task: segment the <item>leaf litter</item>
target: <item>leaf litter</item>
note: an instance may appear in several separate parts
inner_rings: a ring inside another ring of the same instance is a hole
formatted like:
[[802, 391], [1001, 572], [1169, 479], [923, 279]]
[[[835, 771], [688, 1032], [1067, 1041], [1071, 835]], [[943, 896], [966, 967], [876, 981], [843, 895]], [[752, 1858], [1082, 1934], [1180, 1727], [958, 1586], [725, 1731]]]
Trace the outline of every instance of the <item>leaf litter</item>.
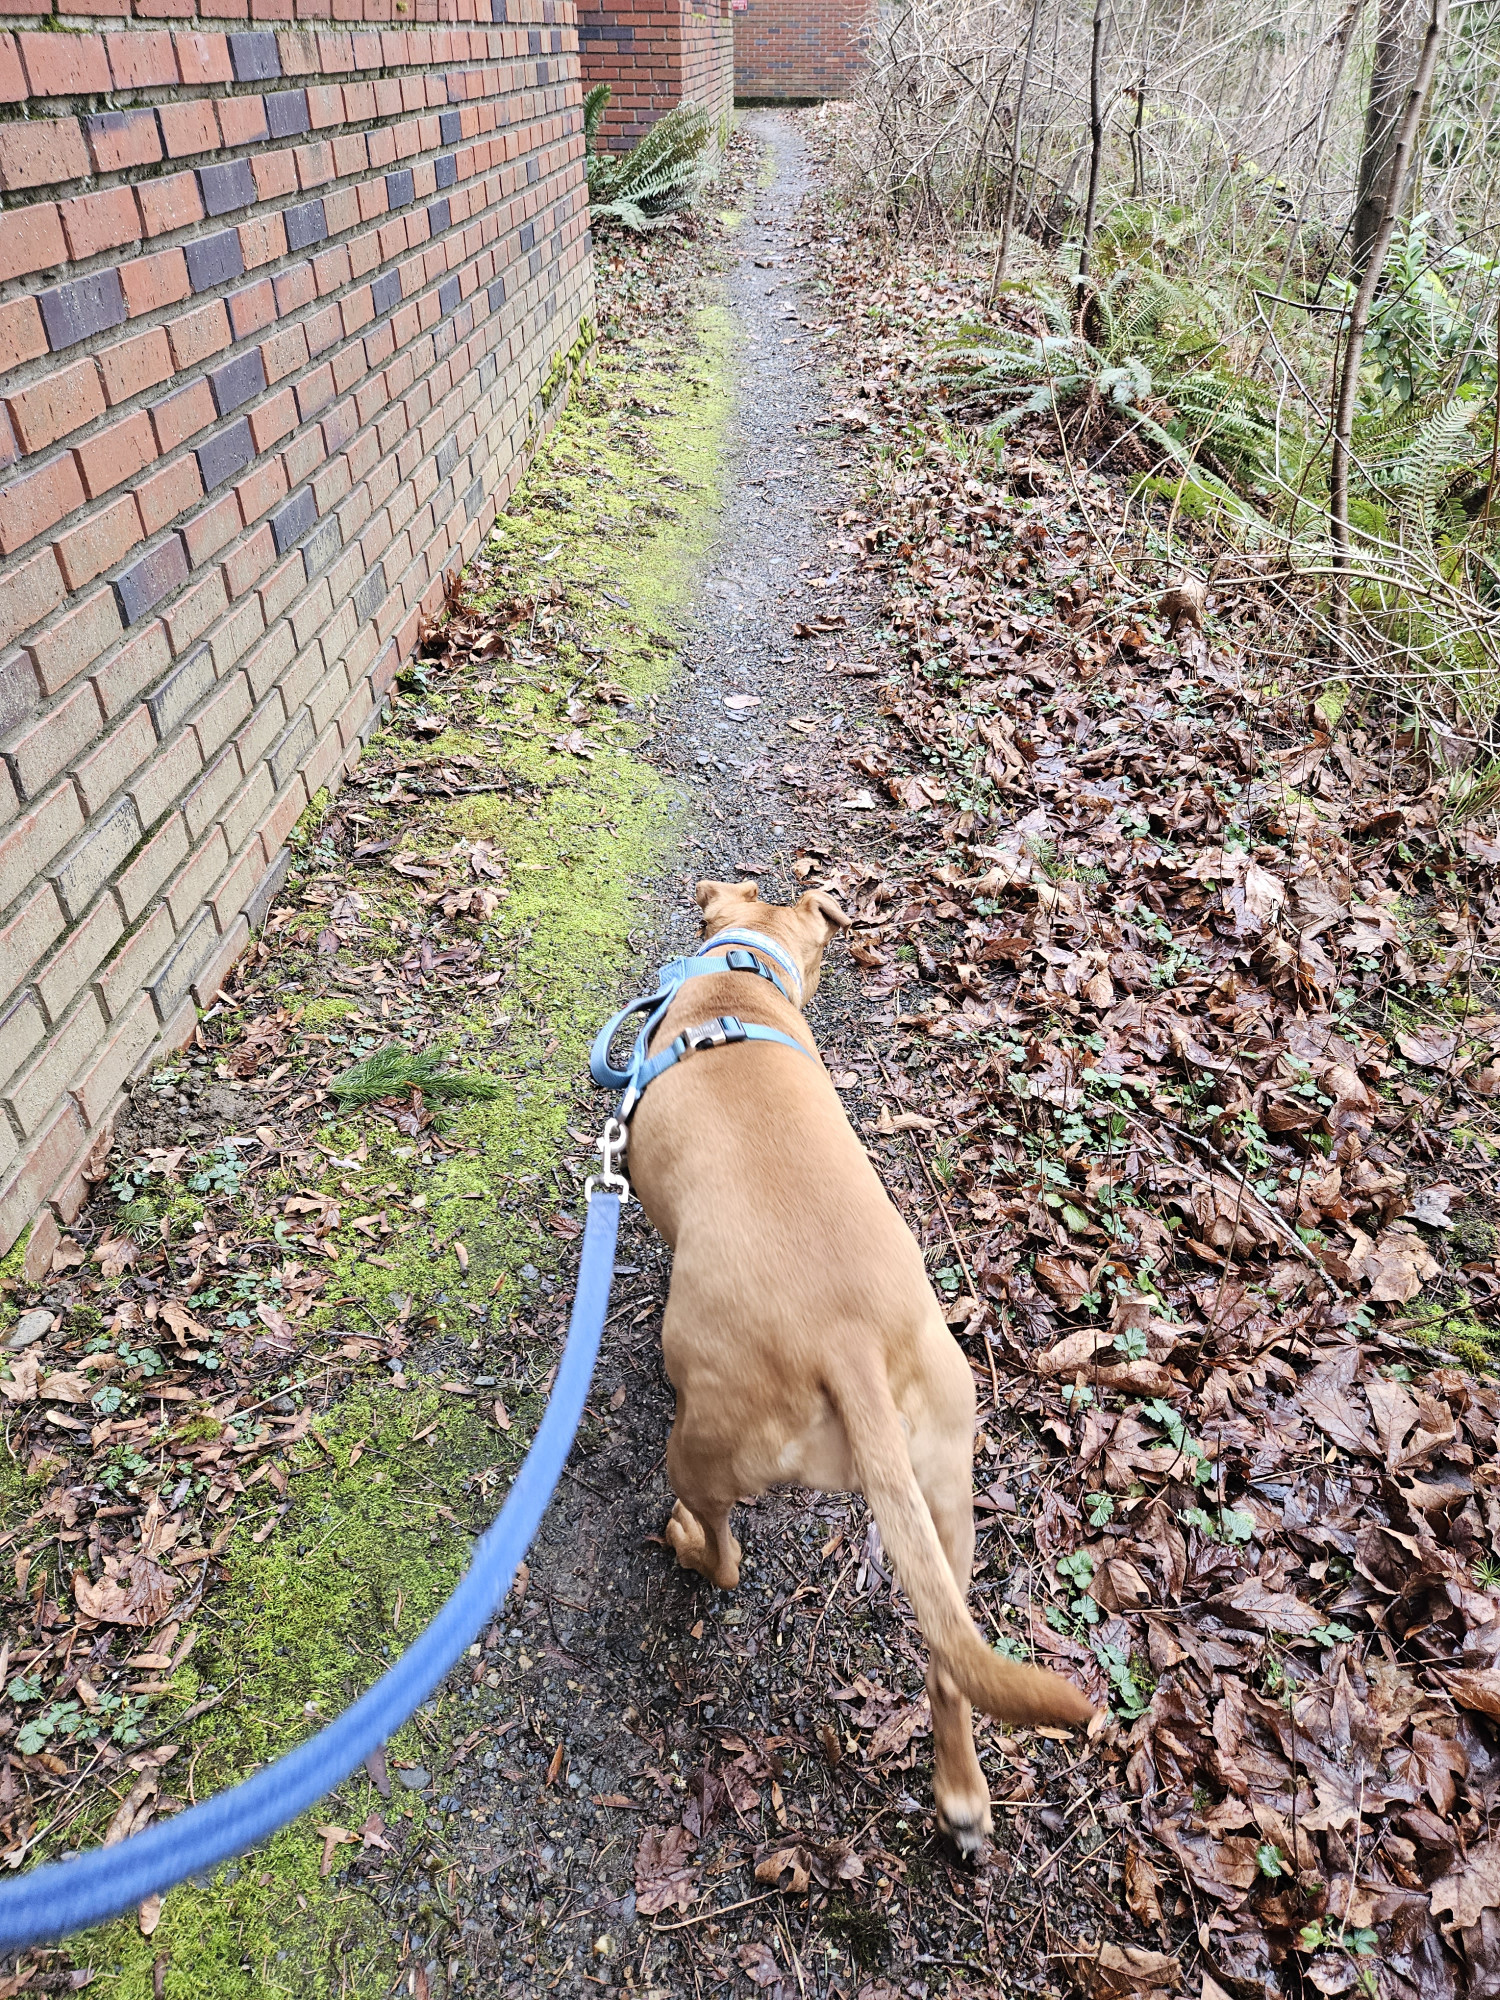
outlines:
[[1500, 1863], [1491, 1836], [1500, 1712], [1500, 1509], [1495, 1498], [1495, 1300], [1496, 842], [1443, 815], [1446, 774], [1425, 764], [1393, 715], [1320, 702], [1316, 664], [1288, 673], [1287, 611], [1251, 574], [1207, 597], [1207, 620], [1181, 618], [1168, 569], [1117, 535], [1123, 495], [1043, 429], [993, 462], [934, 418], [932, 349], [985, 280], [976, 263], [875, 255], [826, 221], [816, 248], [855, 400], [840, 416], [847, 439], [881, 445], [863, 501], [841, 513], [829, 552], [883, 599], [877, 720], [782, 781], [835, 806], [795, 871], [844, 897], [867, 1023], [865, 1049], [827, 1052], [859, 1075], [865, 1139], [917, 1230], [979, 1388], [977, 1609], [1002, 1649], [1070, 1672], [1113, 1717], [1088, 1781], [1113, 1893], [1073, 1873], [1084, 1842], [1038, 1871], [1096, 1905], [1092, 1935], [1047, 1941], [1052, 1973], [1093, 1996], [1197, 1990], [1249, 2000], [1281, 1993], [1479, 1994], [1500, 1977]]
[[[850, 1992], [991, 1991], [989, 1967], [1040, 1955], [1020, 1988], [1060, 1981], [1090, 1995], [1386, 1992], [1432, 2000], [1488, 1990], [1500, 1961], [1500, 1843], [1491, 1839], [1500, 1713], [1500, 1512], [1493, 1492], [1494, 1158], [1500, 999], [1491, 984], [1495, 842], [1442, 820], [1440, 787], [1387, 716], [1335, 718], [1288, 677], [1283, 612], [1250, 580], [1191, 618], [1129, 601], [1096, 533], [1118, 496], [1039, 435], [984, 472], [931, 416], [923, 357], [971, 298], [977, 271], [875, 258], [814, 219], [828, 324], [845, 328], [845, 448], [887, 447], [830, 538], [843, 608], [789, 628], [822, 671], [861, 683], [849, 730], [798, 729], [794, 764], [767, 773], [805, 834], [795, 876], [846, 898], [860, 1006], [824, 1042], [860, 1129], [918, 1235], [979, 1387], [977, 1616], [1000, 1647], [1074, 1674], [1114, 1719], [1094, 1746], [980, 1733], [1000, 1807], [997, 1851], [973, 1877], [920, 1838], [927, 1729], [914, 1635], [880, 1611], [884, 1665], [856, 1631], [837, 1673], [778, 1728], [722, 1728], [686, 1778], [671, 1735], [636, 1715], [630, 1789], [593, 1795], [627, 1826], [639, 1915], [682, 1924], [717, 1897], [858, 1939]], [[259, 1193], [270, 1169], [322, 1170], [321, 1113], [347, 1060], [255, 982], [268, 960], [324, 965], [332, 984], [409, 996], [435, 1024], [447, 993], [493, 990], [470, 934], [496, 879], [466, 851], [433, 863], [382, 838], [380, 812], [516, 781], [495, 760], [386, 751], [337, 809], [323, 871], [276, 911], [257, 956], [112, 1161], [109, 1200], [84, 1213], [11, 1337], [8, 1437], [43, 1498], [12, 1534], [0, 1829], [13, 1867], [101, 1774], [115, 1785], [117, 1838], [181, 1803], [163, 1785], [177, 1746], [147, 1739], [232, 1524], [316, 1442], [305, 1382], [400, 1362], [422, 1318], [414, 1305], [367, 1341], [326, 1330], [340, 1228], [375, 1246], [404, 1223], [392, 1198], [347, 1221], [336, 1197]], [[819, 1518], [826, 1582], [781, 1588], [759, 1638], [817, 1641], [837, 1596], [896, 1605], [878, 1535], [856, 1507]], [[685, 1931], [690, 1964], [771, 1992], [802, 1986], [794, 1932], [722, 1916], [726, 1939]], [[404, 877], [450, 929], [354, 969], [373, 869]], [[436, 656], [483, 670], [554, 616], [540, 590], [489, 620], [453, 618]], [[857, 1838], [830, 1830], [806, 1795], [856, 1777], [876, 1816]], [[370, 1113], [442, 1149], [420, 1079]], [[538, 1748], [503, 1771], [551, 1793], [568, 1762], [538, 1717]], [[380, 1862], [387, 1824], [320, 1827], [327, 1870], [347, 1846]], [[169, 1212], [182, 1193], [201, 1201], [206, 1228], [177, 1236]], [[232, 1082], [254, 1082], [253, 1106], [220, 1097], [213, 1145], [203, 1105]], [[277, 1222], [245, 1229], [240, 1189]], [[553, 1856], [528, 1862], [544, 1896]], [[1013, 1906], [1028, 1936], [998, 1937]]]

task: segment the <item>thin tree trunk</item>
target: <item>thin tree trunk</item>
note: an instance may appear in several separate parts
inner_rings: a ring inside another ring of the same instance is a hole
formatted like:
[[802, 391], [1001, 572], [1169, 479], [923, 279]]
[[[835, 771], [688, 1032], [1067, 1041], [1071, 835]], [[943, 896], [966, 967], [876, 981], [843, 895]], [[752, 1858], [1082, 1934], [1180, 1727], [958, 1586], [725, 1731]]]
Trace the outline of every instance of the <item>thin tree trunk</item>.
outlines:
[[1382, 212], [1350, 314], [1334, 409], [1330, 507], [1334, 568], [1332, 607], [1334, 631], [1341, 636], [1348, 626], [1350, 552], [1349, 515], [1349, 471], [1358, 383], [1371, 308], [1394, 234], [1402, 192], [1447, 22], [1449, 0], [1427, 0], [1429, 12], [1416, 72], [1410, 84], [1397, 131]]
[[1032, 0], [1030, 19], [1022, 69], [1013, 116], [1010, 170], [998, 252], [990, 286], [990, 293], [993, 298], [1005, 273], [1014, 218], [1019, 172], [1022, 122], [1032, 67], [1033, 55], [1043, 0]]
[[1399, 216], [1410, 157], [1396, 173], [1395, 154], [1404, 107], [1419, 67], [1428, 12], [1426, 0], [1381, 0], [1357, 177], [1351, 248], [1352, 271], [1357, 281], [1364, 274], [1394, 187], [1395, 209]]
[[1132, 160], [1132, 200], [1138, 202], [1144, 198], [1145, 189], [1143, 138], [1143, 126], [1148, 84], [1150, 46], [1148, 41], [1142, 55], [1140, 75], [1136, 91], [1135, 115], [1131, 132], [1130, 145]]
[[1103, 149], [1104, 117], [1101, 72], [1106, 0], [1095, 0], [1090, 67], [1090, 154], [1087, 193], [1078, 271], [1080, 282], [1090, 278], [1098, 189]]

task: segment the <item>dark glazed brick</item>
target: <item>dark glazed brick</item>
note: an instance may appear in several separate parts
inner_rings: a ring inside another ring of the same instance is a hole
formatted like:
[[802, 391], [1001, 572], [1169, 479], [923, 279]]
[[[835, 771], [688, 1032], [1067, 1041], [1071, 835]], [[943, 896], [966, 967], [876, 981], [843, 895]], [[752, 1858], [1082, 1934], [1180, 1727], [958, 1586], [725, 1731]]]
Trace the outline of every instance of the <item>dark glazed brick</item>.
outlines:
[[259, 197], [249, 160], [239, 159], [211, 165], [198, 170], [198, 177], [204, 209], [209, 216], [218, 216], [253, 205]]
[[410, 168], [386, 174], [385, 178], [388, 206], [393, 211], [410, 203], [414, 198], [414, 174]]
[[461, 115], [457, 110], [440, 113], [439, 123], [441, 144], [454, 145], [460, 142], [462, 136]]
[[311, 487], [306, 485], [269, 518], [278, 556], [284, 556], [312, 527], [317, 517], [316, 501]]
[[377, 317], [393, 310], [399, 304], [401, 297], [401, 286], [399, 273], [391, 271], [373, 281], [371, 286], [372, 306]]
[[212, 434], [195, 452], [200, 475], [205, 491], [210, 492], [234, 477], [254, 460], [257, 455], [247, 419], [242, 419]]
[[274, 33], [264, 32], [230, 33], [228, 40], [230, 57], [235, 81], [242, 82], [279, 78], [283, 74]]
[[440, 310], [444, 317], [458, 310], [462, 297], [460, 280], [455, 276], [444, 282], [439, 288]]
[[244, 275], [245, 269], [238, 232], [233, 228], [189, 241], [183, 247], [193, 292], [201, 292]]
[[270, 907], [289, 874], [292, 856], [289, 848], [282, 848], [266, 871], [242, 910], [253, 933], [260, 930], [269, 914]]
[[476, 479], [464, 497], [465, 517], [471, 520], [477, 516], [484, 502], [484, 485], [482, 479]]
[[159, 741], [166, 741], [214, 686], [215, 680], [211, 652], [207, 645], [200, 645], [162, 681], [153, 693], [146, 697], [146, 705]]
[[283, 215], [289, 249], [297, 251], [324, 240], [328, 233], [322, 199], [315, 199], [307, 203], [285, 209]]
[[527, 52], [531, 55], [540, 55], [542, 48], [542, 38], [539, 30], [530, 29], [527, 35]]
[[526, 179], [527, 185], [534, 185], [540, 178], [540, 165], [533, 156], [526, 161]]
[[174, 533], [158, 546], [137, 558], [111, 578], [123, 622], [128, 626], [142, 618], [174, 588], [186, 581], [190, 568], [180, 535]]
[[519, 233], [519, 240], [520, 248], [524, 251], [529, 251], [534, 247], [536, 239], [536, 232], [533, 224], [529, 223], [523, 225]]
[[453, 469], [457, 461], [458, 451], [456, 437], [450, 436], [439, 445], [435, 454], [435, 465], [440, 479], [446, 479]]
[[498, 372], [498, 367], [493, 355], [485, 357], [478, 372], [478, 386], [480, 394], [483, 395], [488, 391]]
[[305, 90], [294, 90], [270, 95], [263, 100], [270, 136], [274, 139], [293, 137], [310, 131], [310, 124]]
[[337, 515], [329, 515], [302, 544], [305, 574], [308, 582], [325, 570], [334, 559], [342, 545], [342, 535]]
[[551, 67], [546, 61], [537, 64], [537, 86], [547, 86], [551, 80]]
[[353, 593], [353, 602], [356, 613], [361, 622], [371, 619], [385, 598], [387, 588], [383, 571], [376, 568], [367, 572]]
[[447, 230], [450, 225], [450, 205], [446, 199], [429, 204], [427, 212], [430, 237], [435, 237]]
[[435, 160], [434, 165], [436, 187], [440, 190], [450, 188], [455, 184], [457, 176], [456, 155], [442, 155]]
[[219, 416], [225, 416], [249, 401], [263, 389], [266, 381], [263, 360], [259, 348], [254, 348], [207, 373]]
[[317, 739], [312, 719], [307, 709], [302, 708], [269, 752], [268, 762], [273, 781], [278, 791], [302, 765]]
[[497, 24], [504, 24], [508, 22], [507, 5], [507, 0], [492, 0], [492, 23]]
[[123, 798], [92, 827], [51, 876], [69, 922], [75, 922], [84, 914], [97, 893], [118, 869], [143, 836], [133, 801]]
[[211, 910], [205, 907], [196, 916], [149, 987], [159, 1019], [165, 1023], [185, 999], [194, 981], [218, 946], [218, 935]]
[[502, 276], [489, 286], [487, 295], [491, 313], [498, 312], [505, 302], [506, 298], [506, 285]]
[[57, 351], [123, 323], [128, 315], [119, 273], [113, 268], [87, 275], [41, 293], [38, 302], [51, 351]]

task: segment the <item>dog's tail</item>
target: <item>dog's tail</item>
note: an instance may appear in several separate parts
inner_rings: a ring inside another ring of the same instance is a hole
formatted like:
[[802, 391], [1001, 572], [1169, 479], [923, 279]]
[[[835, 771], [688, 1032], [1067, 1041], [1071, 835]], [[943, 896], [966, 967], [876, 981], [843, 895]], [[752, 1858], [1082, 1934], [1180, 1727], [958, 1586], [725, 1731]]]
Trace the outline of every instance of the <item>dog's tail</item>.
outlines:
[[913, 1472], [900, 1420], [882, 1367], [862, 1379], [828, 1385], [845, 1430], [864, 1493], [935, 1660], [977, 1708], [1011, 1725], [1088, 1724], [1096, 1713], [1081, 1691], [1062, 1676], [1010, 1660], [990, 1650], [972, 1620], [945, 1556], [934, 1522]]

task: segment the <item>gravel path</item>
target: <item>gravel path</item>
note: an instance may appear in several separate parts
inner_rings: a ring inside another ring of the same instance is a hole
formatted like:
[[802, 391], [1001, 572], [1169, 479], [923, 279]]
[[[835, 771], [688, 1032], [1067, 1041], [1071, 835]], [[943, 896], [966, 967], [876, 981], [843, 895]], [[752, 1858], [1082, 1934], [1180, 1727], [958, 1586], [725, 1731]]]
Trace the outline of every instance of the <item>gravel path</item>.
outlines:
[[[636, 1209], [629, 1212], [589, 1422], [532, 1553], [529, 1580], [473, 1666], [474, 1749], [448, 1780], [445, 1852], [396, 1901], [405, 1963], [421, 1971], [432, 1994], [763, 1993], [879, 2000], [951, 1990], [959, 1952], [990, 1955], [992, 1871], [960, 1871], [933, 1838], [920, 1656], [868, 1534], [864, 1505], [843, 1496], [773, 1495], [739, 1513], [744, 1582], [731, 1597], [678, 1570], [659, 1537], [672, 1502], [662, 1466], [673, 1405], [658, 1346], [669, 1261]], [[815, 312], [800, 275], [798, 208], [810, 171], [795, 119], [765, 112], [751, 119], [772, 167], [743, 223], [725, 294], [740, 337], [739, 392], [721, 534], [699, 589], [681, 675], [650, 753], [695, 798], [672, 869], [658, 886], [655, 936], [637, 935], [636, 989], [697, 937], [692, 883], [756, 871], [768, 898], [789, 899], [799, 852], [835, 852], [842, 828], [825, 786], [801, 793], [781, 780], [800, 748], [844, 766], [848, 746], [875, 721], [869, 681], [858, 674], [859, 583], [835, 570], [829, 543], [851, 471], [805, 324]], [[811, 1018], [832, 1066], [855, 1059], [869, 1081], [868, 1010], [836, 950]], [[878, 1779], [844, 1748], [851, 1713], [829, 1697], [863, 1672], [874, 1689], [860, 1720], [894, 1716], [897, 1752]], [[755, 1863], [784, 1845], [813, 1870], [812, 1901], [756, 1879]], [[641, 1909], [637, 1885], [677, 1866], [685, 1878], [680, 1907]], [[835, 638], [797, 642], [792, 630], [825, 614], [848, 620]], [[959, 1922], [925, 1909], [940, 1880]], [[441, 1955], [424, 1959], [424, 1938], [442, 1938]], [[870, 1107], [850, 1072], [851, 1106]]]

